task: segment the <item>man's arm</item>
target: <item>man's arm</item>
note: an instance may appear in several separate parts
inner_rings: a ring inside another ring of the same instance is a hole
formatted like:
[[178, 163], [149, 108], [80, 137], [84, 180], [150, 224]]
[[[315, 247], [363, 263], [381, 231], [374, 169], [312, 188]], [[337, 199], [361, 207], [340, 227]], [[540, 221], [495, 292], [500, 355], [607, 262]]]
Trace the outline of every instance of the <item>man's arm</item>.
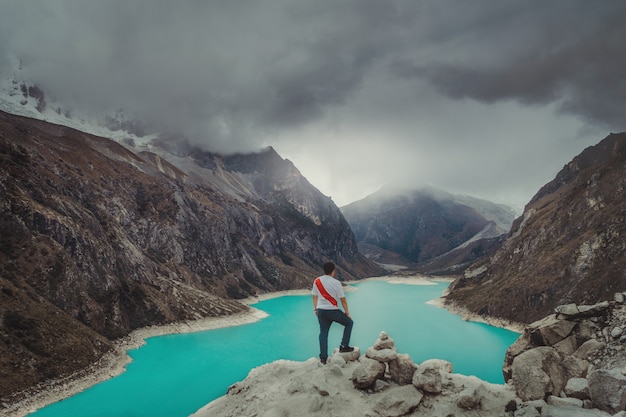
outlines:
[[343, 298], [340, 298], [341, 303], [343, 307], [345, 314], [349, 317], [350, 317], [347, 300], [346, 297], [341, 297]]
[[314, 308], [314, 312], [317, 316], [317, 303], [318, 297], [317, 295], [313, 295], [312, 297]]

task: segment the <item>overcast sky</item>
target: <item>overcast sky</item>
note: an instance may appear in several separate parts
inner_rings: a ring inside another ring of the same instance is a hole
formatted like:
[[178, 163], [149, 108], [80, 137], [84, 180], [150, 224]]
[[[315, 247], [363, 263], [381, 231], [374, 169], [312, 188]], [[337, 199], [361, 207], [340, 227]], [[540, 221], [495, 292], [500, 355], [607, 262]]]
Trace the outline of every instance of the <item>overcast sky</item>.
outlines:
[[428, 185], [513, 205], [518, 210], [573, 157], [611, 132], [626, 131], [626, 0], [551, 0], [248, 0], [0, 0], [0, 71], [6, 76], [9, 56], [20, 58], [24, 72], [51, 96], [95, 111], [120, 107], [186, 135], [213, 152], [250, 151], [270, 145], [296, 165], [310, 182], [341, 206], [370, 194], [385, 184]]

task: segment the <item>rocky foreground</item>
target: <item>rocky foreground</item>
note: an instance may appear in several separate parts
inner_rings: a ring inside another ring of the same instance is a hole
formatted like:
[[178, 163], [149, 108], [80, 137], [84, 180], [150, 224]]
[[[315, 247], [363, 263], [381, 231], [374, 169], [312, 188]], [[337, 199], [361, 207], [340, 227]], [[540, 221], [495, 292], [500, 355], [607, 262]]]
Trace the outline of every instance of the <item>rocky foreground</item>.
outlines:
[[432, 359], [416, 365], [407, 354], [397, 353], [392, 337], [383, 332], [363, 356], [358, 348], [352, 353], [334, 352], [327, 366], [320, 365], [316, 358], [304, 362], [278, 361], [253, 369], [245, 380], [230, 387], [227, 394], [199, 410], [191, 417], [242, 416], [258, 417], [289, 416], [358, 416], [493, 417], [626, 417], [626, 293], [617, 293], [614, 300], [592, 305], [567, 305], [556, 307], [555, 313], [526, 327], [519, 339], [508, 349], [503, 369], [506, 384], [492, 384], [473, 377], [453, 373], [453, 365], [445, 360]]

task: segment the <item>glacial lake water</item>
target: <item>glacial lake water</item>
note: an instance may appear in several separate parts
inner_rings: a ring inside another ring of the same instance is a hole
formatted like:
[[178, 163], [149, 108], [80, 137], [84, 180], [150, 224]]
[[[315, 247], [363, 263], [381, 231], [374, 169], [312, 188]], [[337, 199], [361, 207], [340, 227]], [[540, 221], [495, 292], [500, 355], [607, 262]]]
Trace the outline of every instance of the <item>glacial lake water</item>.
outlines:
[[[161, 336], [147, 339], [145, 345], [128, 353], [133, 359], [123, 374], [94, 386], [79, 394], [41, 409], [29, 416], [38, 417], [186, 417], [217, 397], [224, 395], [230, 385], [245, 378], [251, 368], [280, 359], [303, 361], [318, 355], [318, 326], [310, 296], [284, 296], [253, 304], [257, 308], [269, 313], [269, 317], [251, 324], [194, 333]], [[440, 282], [433, 285], [392, 284], [384, 281], [368, 281], [354, 285], [358, 289], [347, 293], [351, 315], [355, 322], [351, 344], [360, 347], [363, 353], [373, 344], [383, 329], [394, 339], [398, 353], [408, 353], [416, 363], [432, 358], [445, 359], [453, 363], [455, 373], [475, 376], [492, 383], [504, 383], [501, 370], [506, 349], [518, 338], [518, 333], [480, 323], [468, 322], [444, 309], [425, 303], [440, 296], [448, 284]], [[328, 345], [331, 350], [340, 341], [342, 326], [335, 324], [331, 328]]]

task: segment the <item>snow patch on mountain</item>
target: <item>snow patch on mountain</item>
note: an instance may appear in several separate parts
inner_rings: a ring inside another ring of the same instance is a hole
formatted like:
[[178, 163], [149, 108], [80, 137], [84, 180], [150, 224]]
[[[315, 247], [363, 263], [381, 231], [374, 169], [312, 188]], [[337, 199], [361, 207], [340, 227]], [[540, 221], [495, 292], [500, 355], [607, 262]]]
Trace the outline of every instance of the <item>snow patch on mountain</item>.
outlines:
[[20, 61], [15, 58], [9, 58], [10, 69], [8, 76], [0, 77], [0, 110], [11, 114], [40, 120], [77, 129], [83, 132], [111, 139], [137, 150], [150, 150], [151, 141], [159, 136], [154, 133], [139, 135], [122, 128], [112, 128], [111, 126], [120, 126], [133, 123], [132, 118], [128, 117], [122, 109], [112, 110], [99, 115], [90, 114], [79, 109], [70, 108], [50, 97], [33, 81], [24, 76]]

